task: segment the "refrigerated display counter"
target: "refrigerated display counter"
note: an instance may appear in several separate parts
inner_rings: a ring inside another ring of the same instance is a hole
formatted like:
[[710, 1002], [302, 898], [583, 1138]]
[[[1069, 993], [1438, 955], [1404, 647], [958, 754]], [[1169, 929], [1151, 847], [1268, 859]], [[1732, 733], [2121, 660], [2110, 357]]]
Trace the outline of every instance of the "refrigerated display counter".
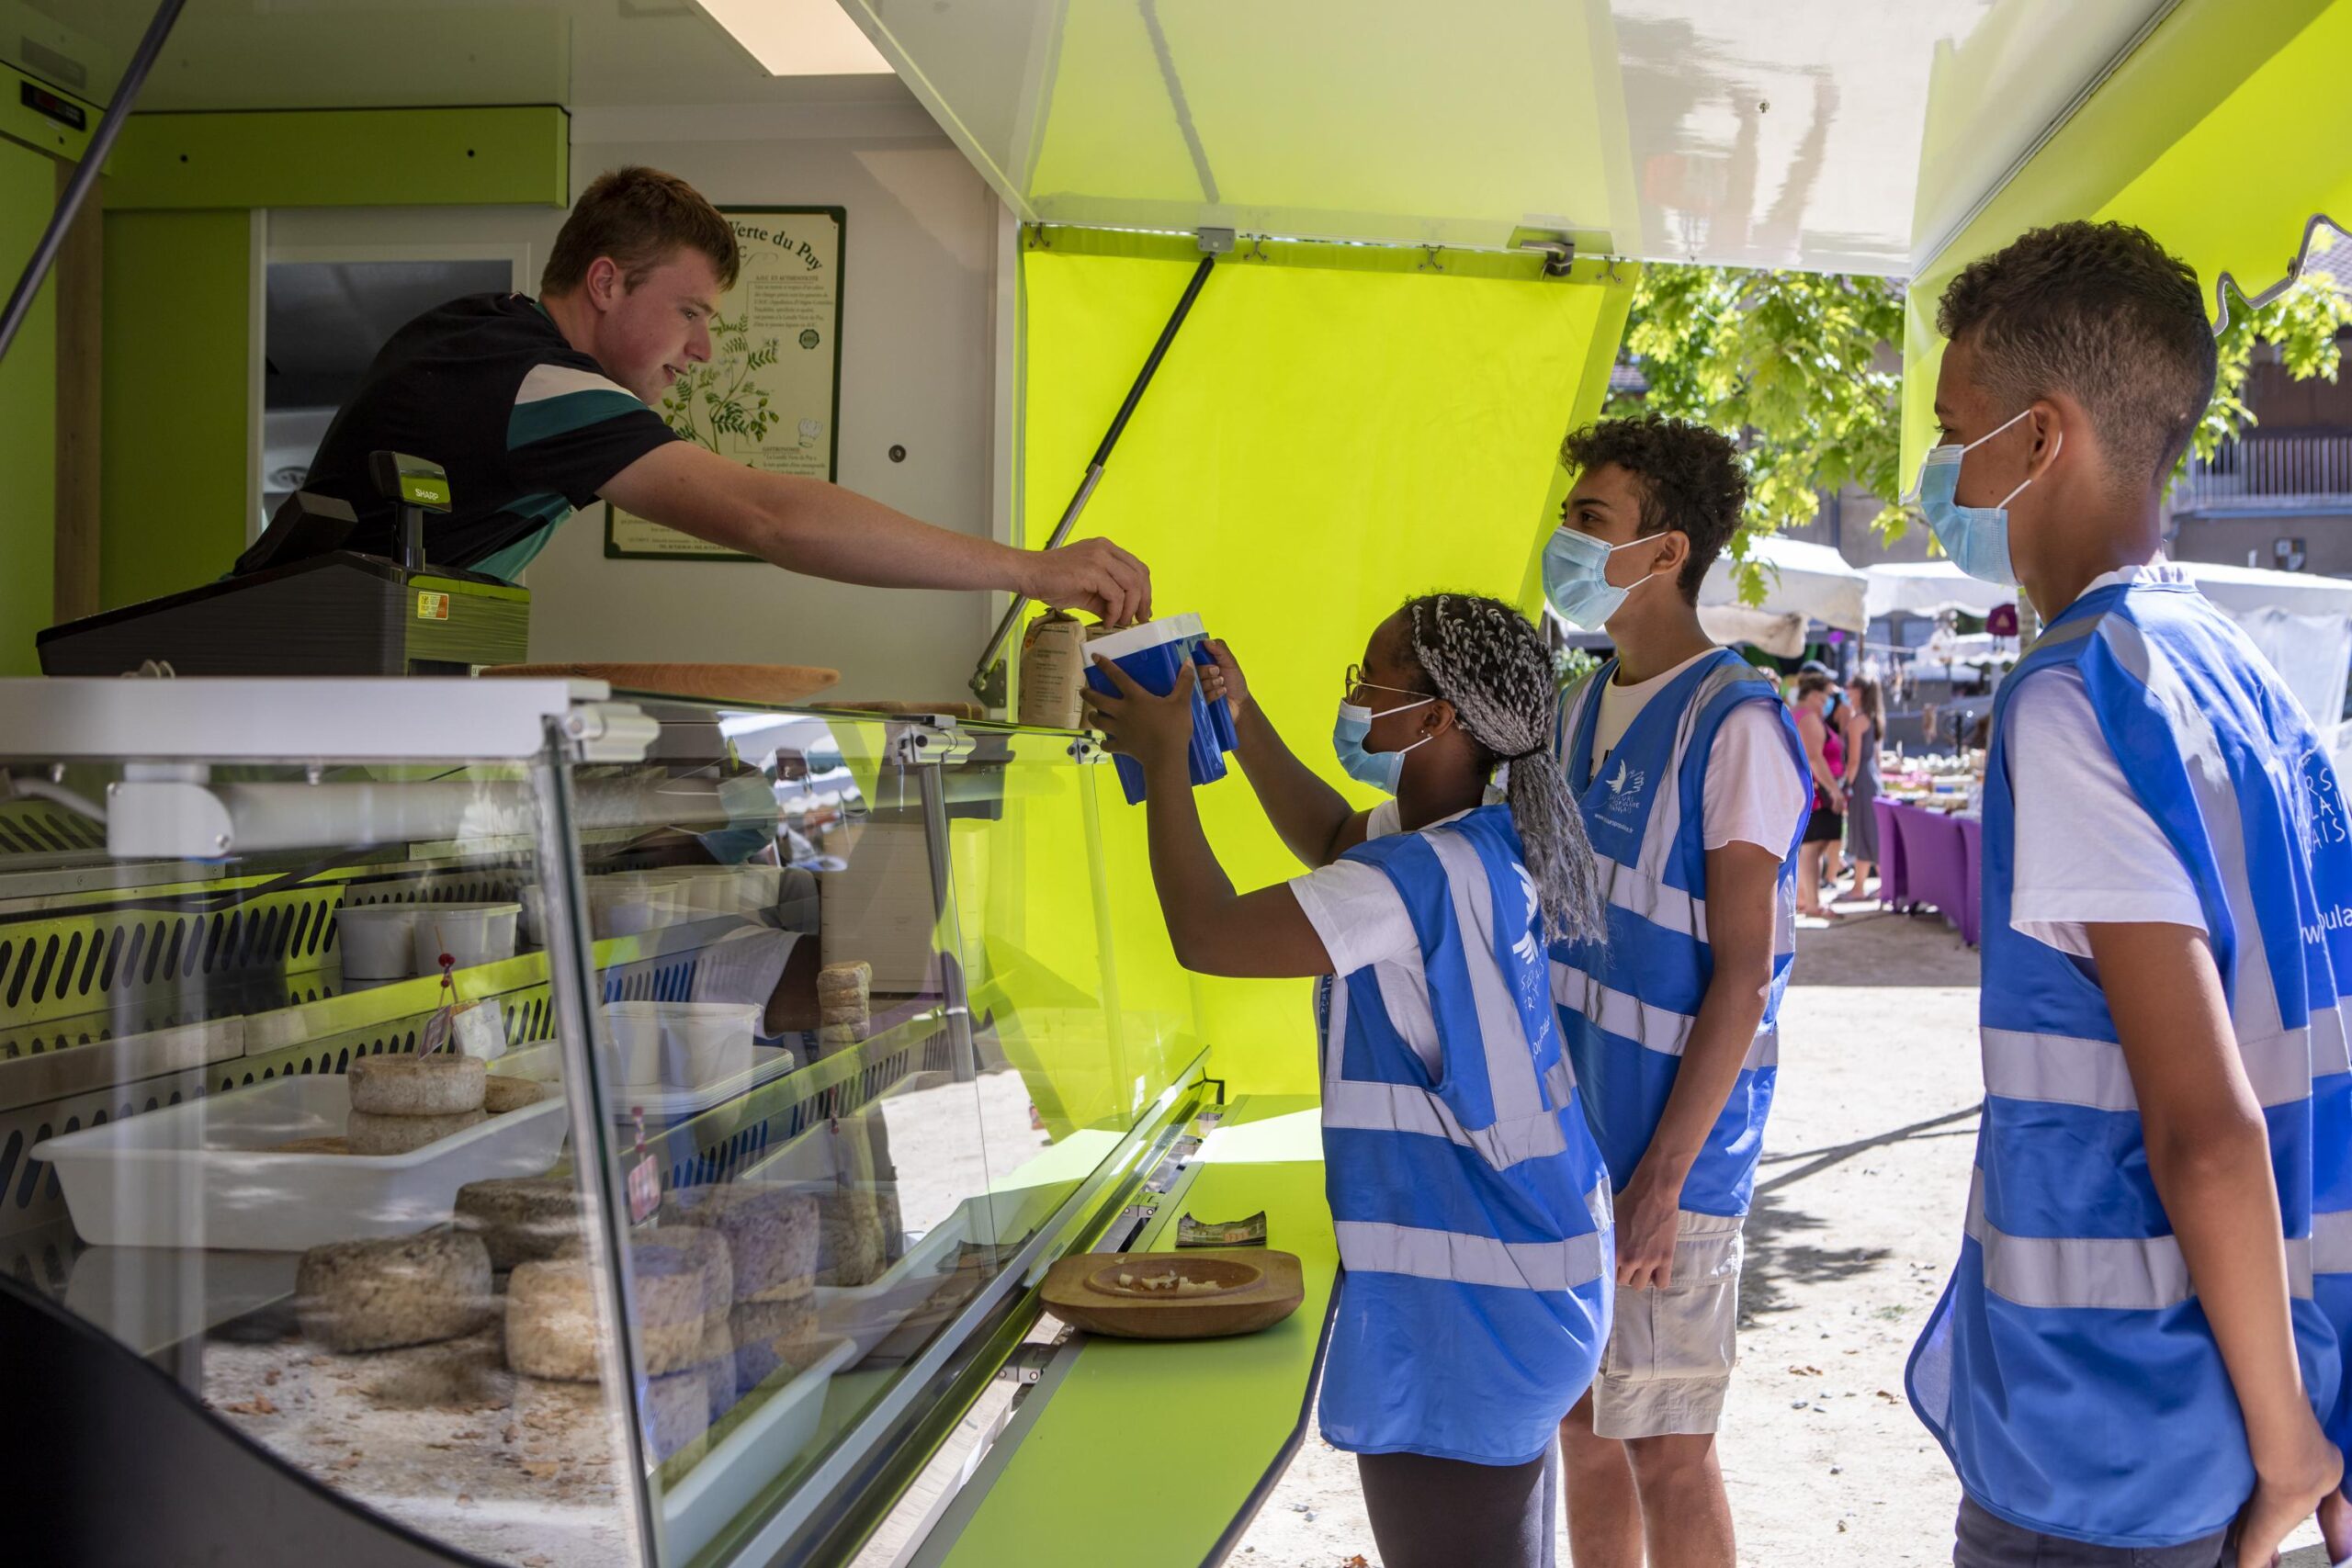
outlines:
[[[142, 680], [0, 682], [0, 1306], [12, 1347], [9, 1459], [53, 1561], [503, 1562], [536, 1568], [792, 1562], [1204, 1562], [1227, 1551], [1304, 1426], [1336, 1268], [1310, 1100], [1226, 1096], [1164, 935], [1114, 913], [1114, 882], [1142, 869], [1101, 817], [1102, 754], [1084, 735], [928, 717], [711, 705], [560, 681]], [[1178, 1214], [1224, 1220], [1260, 1211], [1304, 1273], [1303, 1310], [1250, 1337], [1152, 1344], [1075, 1336], [1040, 1308], [1040, 1282], [1068, 1253], [1171, 1247]]]

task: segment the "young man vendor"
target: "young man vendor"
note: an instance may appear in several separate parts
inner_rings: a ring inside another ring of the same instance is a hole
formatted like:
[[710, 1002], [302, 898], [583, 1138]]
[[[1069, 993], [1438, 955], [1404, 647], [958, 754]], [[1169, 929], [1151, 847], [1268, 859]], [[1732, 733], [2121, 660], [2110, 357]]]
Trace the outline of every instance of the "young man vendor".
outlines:
[[[867, 498], [810, 478], [768, 473], [725, 458], [673, 433], [652, 406], [688, 367], [711, 357], [711, 321], [740, 265], [730, 222], [683, 180], [643, 166], [606, 172], [585, 189], [560, 232], [542, 276], [539, 298], [493, 293], [454, 300], [409, 322], [383, 348], [328, 431], [304, 488], [348, 502], [360, 519], [348, 547], [387, 556], [395, 552], [395, 503], [376, 494], [367, 470], [370, 452], [393, 449], [447, 468], [456, 510], [425, 522], [427, 560], [514, 581], [573, 510], [600, 497], [632, 513], [793, 570], [844, 582], [902, 588], [1008, 590], [1055, 606], [1084, 609], [1115, 624], [1149, 615], [1148, 569], [1104, 538], [1038, 553], [922, 524]], [[286, 509], [236, 566], [240, 574], [283, 563], [293, 516]]]
[[1606, 896], [1606, 939], [1555, 945], [1551, 981], [1567, 1051], [1615, 1190], [1617, 1297], [1614, 1325], [1593, 1387], [1561, 1427], [1569, 1538], [1577, 1568], [1733, 1568], [1735, 1534], [1713, 1439], [1734, 1362], [1743, 1228], [1777, 1072], [1777, 1011], [1793, 956], [1795, 856], [1812, 797], [1802, 743], [1772, 682], [1705, 634], [1695, 608], [1701, 582], [1737, 526], [1747, 484], [1733, 444], [1702, 426], [1654, 418], [1605, 422], [1570, 434], [1562, 459], [1577, 476], [1544, 561], [1545, 596], [1565, 620], [1611, 637], [1617, 655], [1561, 701], [1555, 742], [1568, 787], [1580, 805]]
[[1917, 502], [1943, 550], [1969, 575], [2023, 588], [2046, 626], [1996, 695], [1984, 800], [1982, 1050], [1985, 1099], [1958, 1263], [1907, 1371], [1912, 1404], [1948, 1451], [1963, 1489], [1953, 1562], [1964, 1567], [2258, 1568], [2315, 1508], [2335, 1559], [2352, 1548], [2343, 1498], [2346, 1347], [2352, 1338], [2352, 1093], [2343, 1001], [2352, 991], [2352, 847], [2330, 752], [2271, 665], [2162, 555], [2162, 496], [2216, 383], [2216, 349], [2197, 274], [2135, 227], [2073, 222], [2032, 231], [1961, 271], [1941, 298], [1938, 327], [1949, 340], [1935, 390], [1941, 442], [1924, 459]]

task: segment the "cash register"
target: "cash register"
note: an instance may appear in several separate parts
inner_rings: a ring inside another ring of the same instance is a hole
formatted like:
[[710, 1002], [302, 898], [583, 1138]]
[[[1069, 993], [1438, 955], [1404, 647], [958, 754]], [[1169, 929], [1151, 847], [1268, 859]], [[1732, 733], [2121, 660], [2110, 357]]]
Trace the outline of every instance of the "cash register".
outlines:
[[357, 521], [349, 504], [324, 495], [298, 492], [280, 510], [291, 522], [257, 570], [186, 592], [62, 624], [38, 634], [36, 643], [43, 672], [51, 676], [110, 676], [165, 666], [175, 675], [466, 675], [478, 666], [526, 661], [529, 592], [480, 573], [426, 564], [423, 542], [424, 518], [449, 511], [452, 494], [446, 471], [427, 460], [380, 450], [370, 457], [371, 483], [400, 508], [399, 556], [391, 559], [343, 547]]

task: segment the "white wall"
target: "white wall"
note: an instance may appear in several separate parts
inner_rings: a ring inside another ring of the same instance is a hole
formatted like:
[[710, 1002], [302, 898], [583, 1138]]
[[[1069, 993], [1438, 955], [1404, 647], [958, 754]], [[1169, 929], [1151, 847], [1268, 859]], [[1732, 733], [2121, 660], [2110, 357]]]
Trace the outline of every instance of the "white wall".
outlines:
[[[910, 99], [899, 103], [751, 107], [608, 108], [576, 113], [571, 152], [575, 192], [608, 166], [646, 162], [687, 178], [718, 205], [836, 205], [845, 209], [839, 481], [933, 524], [982, 536], [990, 529], [992, 351], [998, 205], [986, 186]], [[841, 669], [843, 697], [956, 698], [1002, 600], [993, 595], [867, 590], [795, 577], [761, 564], [605, 560], [601, 504], [573, 515], [525, 576], [533, 594], [532, 658], [818, 663]], [[528, 243], [535, 276], [563, 216], [548, 209], [434, 209], [279, 211], [270, 214], [270, 245]], [[908, 449], [904, 463], [888, 461], [893, 444]]]

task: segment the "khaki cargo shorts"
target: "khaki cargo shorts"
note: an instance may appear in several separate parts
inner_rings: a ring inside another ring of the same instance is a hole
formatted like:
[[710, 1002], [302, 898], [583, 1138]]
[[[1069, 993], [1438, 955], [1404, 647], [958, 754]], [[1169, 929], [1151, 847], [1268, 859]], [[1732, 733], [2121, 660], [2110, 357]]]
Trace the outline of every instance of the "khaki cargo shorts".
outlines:
[[1716, 1432], [1730, 1376], [1736, 1361], [1736, 1333], [1743, 1249], [1743, 1218], [1680, 1213], [1671, 1285], [1663, 1290], [1618, 1290], [1613, 1325], [1592, 1391], [1593, 1429], [1600, 1438], [1619, 1438]]

